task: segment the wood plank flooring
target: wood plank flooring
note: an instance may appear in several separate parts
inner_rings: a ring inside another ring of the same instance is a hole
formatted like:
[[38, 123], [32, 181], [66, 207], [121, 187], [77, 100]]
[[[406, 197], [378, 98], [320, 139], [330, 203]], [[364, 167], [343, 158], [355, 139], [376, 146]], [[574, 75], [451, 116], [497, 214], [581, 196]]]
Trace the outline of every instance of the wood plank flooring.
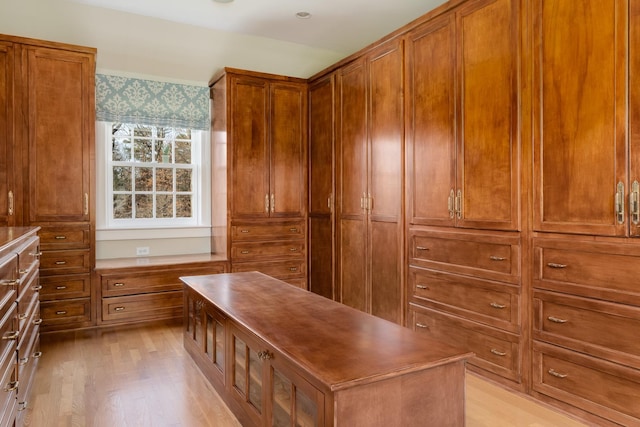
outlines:
[[[48, 334], [41, 336], [41, 358], [26, 416], [26, 427], [206, 427], [234, 427], [241, 426], [183, 349], [181, 325], [176, 322], [98, 330]], [[517, 395], [468, 373], [467, 378], [467, 411], [466, 426], [471, 427], [577, 427], [584, 425], [523, 396]]]

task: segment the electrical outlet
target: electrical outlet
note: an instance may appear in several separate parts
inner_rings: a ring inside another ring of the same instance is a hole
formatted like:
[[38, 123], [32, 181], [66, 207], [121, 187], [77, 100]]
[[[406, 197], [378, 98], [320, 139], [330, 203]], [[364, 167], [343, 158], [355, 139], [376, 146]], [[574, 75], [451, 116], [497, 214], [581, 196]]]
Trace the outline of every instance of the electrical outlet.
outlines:
[[143, 256], [148, 255], [150, 254], [150, 250], [149, 247], [137, 247], [136, 250], [136, 255], [139, 256]]

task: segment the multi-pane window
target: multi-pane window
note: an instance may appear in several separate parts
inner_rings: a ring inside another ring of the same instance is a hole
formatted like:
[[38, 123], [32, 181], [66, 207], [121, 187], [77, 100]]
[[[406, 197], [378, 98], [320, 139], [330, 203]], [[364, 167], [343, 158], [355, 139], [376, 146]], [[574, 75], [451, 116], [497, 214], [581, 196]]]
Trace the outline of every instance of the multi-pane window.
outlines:
[[110, 218], [111, 222], [124, 225], [143, 224], [169, 225], [190, 224], [195, 222], [197, 173], [197, 163], [194, 156], [199, 153], [198, 140], [190, 129], [121, 123], [113, 123], [111, 127], [111, 153], [107, 169], [107, 180], [110, 184], [111, 195]]

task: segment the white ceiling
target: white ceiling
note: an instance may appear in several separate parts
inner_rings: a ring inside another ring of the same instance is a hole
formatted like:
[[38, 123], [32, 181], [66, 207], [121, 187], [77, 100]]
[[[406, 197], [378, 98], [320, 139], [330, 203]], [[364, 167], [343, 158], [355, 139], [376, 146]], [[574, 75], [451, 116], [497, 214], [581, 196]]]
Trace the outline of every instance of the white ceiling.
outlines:
[[[70, 0], [80, 3], [218, 30], [251, 35], [296, 43], [316, 48], [325, 49], [347, 55], [360, 49], [408, 23], [441, 4], [445, 0], [235, 0], [229, 4], [217, 3], [212, 0]], [[295, 14], [302, 11], [310, 13], [312, 18], [306, 19], [296, 18]]]

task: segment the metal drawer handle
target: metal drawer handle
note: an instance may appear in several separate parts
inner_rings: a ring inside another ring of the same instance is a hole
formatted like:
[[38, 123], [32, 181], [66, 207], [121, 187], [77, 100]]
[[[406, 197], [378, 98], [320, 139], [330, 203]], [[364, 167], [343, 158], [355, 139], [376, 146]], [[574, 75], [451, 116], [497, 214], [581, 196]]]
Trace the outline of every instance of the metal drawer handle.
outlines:
[[39, 251], [35, 253], [29, 253], [30, 256], [37, 257], [39, 257], [43, 254], [41, 253], [43, 252]]
[[58, 240], [63, 240], [67, 239], [67, 237], [63, 235], [62, 235], [55, 236], [55, 239]]
[[32, 290], [36, 292], [40, 291], [42, 289], [42, 285], [37, 285], [32, 287]]
[[19, 407], [18, 405], [17, 411], [20, 412], [25, 411], [23, 410], [27, 409], [27, 401], [23, 401], [18, 403]]
[[293, 272], [297, 271], [299, 269], [296, 267], [290, 267], [289, 270]]
[[420, 284], [415, 286], [417, 287], [415, 288], [423, 290], [427, 290], [429, 289], [426, 285], [422, 285]]
[[32, 355], [33, 358], [37, 358], [36, 359], [41, 357], [43, 353], [40, 351], [37, 352]]
[[37, 326], [38, 325], [42, 324], [43, 320], [44, 319], [38, 318], [40, 319], [35, 319], [33, 322], [33, 324]]
[[21, 280], [17, 279], [15, 280], [0, 280], [0, 286], [14, 286], [19, 284]]
[[416, 327], [424, 329], [428, 329], [428, 326], [424, 324], [420, 323], [416, 323]]
[[245, 250], [241, 251], [241, 254], [248, 254], [251, 252], [248, 250]]
[[4, 340], [9, 340], [9, 341], [13, 340], [17, 340], [17, 339], [19, 336], [19, 331], [11, 331], [6, 335], [1, 338]]
[[66, 263], [66, 261], [56, 261], [55, 264], [58, 265], [65, 265]]
[[27, 318], [28, 316], [28, 314], [26, 313], [22, 313], [24, 314], [19, 314], [18, 316], [18, 320], [23, 320]]
[[495, 256], [489, 256], [490, 260], [495, 261], [503, 261], [507, 259], [505, 257]]
[[500, 351], [492, 348], [490, 351], [492, 354], [503, 357], [508, 353]]
[[265, 351], [261, 351], [258, 353], [258, 357], [262, 360], [266, 360], [273, 359], [273, 353], [271, 353], [267, 350], [263, 350]]
[[297, 233], [298, 232], [298, 228], [290, 228], [289, 231], [293, 233]]
[[63, 310], [61, 311], [56, 311], [55, 314], [58, 315], [63, 315], [67, 314], [67, 311]]
[[295, 248], [290, 248], [289, 251], [292, 252], [297, 252], [297, 248], [293, 247]]
[[567, 374], [563, 374], [559, 373], [553, 369], [549, 369], [548, 372], [551, 375], [558, 378], [565, 378], [569, 375]]
[[4, 389], [5, 392], [11, 392], [17, 389], [18, 387], [19, 382], [17, 381], [13, 381], [9, 383], [8, 383], [6, 387]]
[[567, 265], [566, 264], [552, 263], [548, 263], [547, 266], [551, 268], [559, 269], [563, 269], [567, 267]]
[[123, 283], [117, 282], [119, 283], [114, 283], [113, 286], [116, 287], [121, 287], [125, 286], [125, 283]]
[[417, 245], [416, 250], [421, 251], [428, 251], [429, 249], [429, 248], [421, 246], [418, 246]]
[[62, 290], [67, 289], [67, 286], [62, 285], [60, 286], [56, 286], [56, 290]]
[[249, 230], [245, 229], [241, 229], [240, 231], [241, 233], [245, 233], [245, 234], [250, 232]]
[[493, 308], [498, 309], [502, 309], [506, 308], [506, 305], [500, 304], [495, 302], [491, 302], [490, 305]]
[[120, 312], [125, 310], [125, 307], [124, 306], [121, 306], [117, 307], [113, 310], [116, 312]]
[[568, 322], [568, 320], [559, 318], [552, 316], [548, 316], [547, 319], [552, 322], [560, 324], [563, 324]]
[[20, 269], [19, 272], [20, 275], [22, 276], [27, 274], [28, 272], [29, 274], [30, 269]]
[[23, 366], [27, 364], [29, 360], [29, 357], [27, 357], [19, 359], [18, 364], [19, 366]]

